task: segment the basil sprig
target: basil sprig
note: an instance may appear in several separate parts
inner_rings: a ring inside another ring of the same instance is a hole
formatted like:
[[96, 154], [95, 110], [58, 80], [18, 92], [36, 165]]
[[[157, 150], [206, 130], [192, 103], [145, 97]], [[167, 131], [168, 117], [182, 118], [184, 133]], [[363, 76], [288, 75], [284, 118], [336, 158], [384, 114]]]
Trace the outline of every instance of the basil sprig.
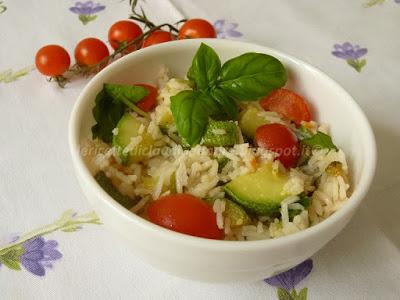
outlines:
[[210, 118], [217, 119], [229, 119], [236, 120], [239, 114], [237, 101], [255, 101], [267, 95], [273, 90], [284, 86], [287, 80], [286, 70], [279, 60], [269, 55], [260, 53], [247, 53], [231, 59], [222, 65], [216, 52], [210, 47], [202, 43], [195, 55], [187, 74], [194, 87], [194, 91], [182, 91], [171, 98], [171, 110], [180, 136], [192, 146], [200, 143]]

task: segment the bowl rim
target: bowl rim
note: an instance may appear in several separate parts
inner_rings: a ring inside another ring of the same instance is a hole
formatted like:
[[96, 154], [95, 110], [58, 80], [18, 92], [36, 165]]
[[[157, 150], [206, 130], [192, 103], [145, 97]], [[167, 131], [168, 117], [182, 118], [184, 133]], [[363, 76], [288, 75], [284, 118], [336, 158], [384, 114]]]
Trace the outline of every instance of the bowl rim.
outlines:
[[[121, 58], [102, 70], [91, 79], [82, 90], [75, 103], [70, 116], [68, 132], [69, 146], [75, 170], [79, 175], [78, 180], [82, 178], [95, 194], [97, 201], [102, 201], [117, 214], [144, 230], [150, 231], [166, 240], [183, 243], [200, 248], [229, 251], [256, 250], [271, 247], [283, 247], [313, 236], [333, 226], [354, 209], [358, 207], [367, 193], [375, 174], [377, 153], [374, 133], [368, 120], [361, 108], [350, 94], [334, 80], [317, 68], [297, 58], [275, 49], [253, 43], [239, 41], [215, 39], [194, 39], [192, 40], [183, 40], [164, 43], [136, 51]], [[244, 48], [254, 48], [272, 55], [278, 55], [287, 60], [302, 66], [320, 77], [339, 93], [347, 97], [347, 104], [358, 116], [362, 134], [368, 146], [364, 150], [367, 158], [364, 162], [364, 168], [358, 184], [354, 188], [351, 196], [341, 208], [322, 222], [296, 233], [278, 238], [252, 241], [237, 241], [213, 240], [192, 236], [167, 229], [153, 223], [131, 212], [119, 204], [100, 187], [86, 166], [80, 154], [80, 126], [83, 115], [81, 111], [84, 106], [86, 96], [95, 84], [131, 59], [136, 59], [154, 52], [160, 52], [168, 48], [185, 47], [192, 50], [202, 42], [212, 45], [224, 44], [231, 47]]]

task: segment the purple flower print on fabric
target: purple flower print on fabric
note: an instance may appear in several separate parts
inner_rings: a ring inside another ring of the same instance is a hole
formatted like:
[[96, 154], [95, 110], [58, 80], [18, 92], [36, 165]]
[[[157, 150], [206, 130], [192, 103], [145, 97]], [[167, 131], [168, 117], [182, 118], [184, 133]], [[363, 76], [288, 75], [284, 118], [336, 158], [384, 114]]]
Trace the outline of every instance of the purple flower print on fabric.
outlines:
[[217, 37], [220, 38], [224, 39], [231, 38], [237, 38], [242, 36], [244, 35], [240, 32], [236, 30], [239, 24], [235, 23], [228, 22], [224, 19], [220, 19], [216, 21], [215, 20], [214, 27], [217, 33]]
[[357, 72], [361, 72], [362, 68], [366, 65], [367, 62], [366, 59], [361, 59], [361, 57], [365, 56], [368, 52], [367, 48], [362, 48], [358, 45], [353, 45], [348, 42], [346, 42], [342, 44], [335, 44], [333, 47], [333, 51], [330, 53], [336, 57], [341, 59], [346, 60], [349, 65], [354, 68]]

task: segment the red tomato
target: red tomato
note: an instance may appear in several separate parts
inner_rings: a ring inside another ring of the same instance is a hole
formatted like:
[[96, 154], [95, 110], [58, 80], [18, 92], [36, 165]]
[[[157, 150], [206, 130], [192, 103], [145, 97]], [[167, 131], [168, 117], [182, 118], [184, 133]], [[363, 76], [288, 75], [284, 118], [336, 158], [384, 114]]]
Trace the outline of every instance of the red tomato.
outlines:
[[109, 51], [106, 45], [100, 40], [96, 38], [87, 38], [80, 41], [77, 45], [75, 49], [75, 59], [78, 65], [91, 66], [99, 63], [109, 55]]
[[157, 30], [153, 32], [144, 40], [143, 47], [144, 48], [153, 45], [157, 44], [171, 41], [175, 39], [175, 37], [169, 32], [161, 30]]
[[194, 236], [212, 239], [222, 239], [224, 236], [224, 232], [217, 227], [216, 220], [216, 216], [211, 207], [202, 200], [190, 194], [173, 194], [171, 195], [163, 196], [149, 205], [147, 212], [150, 220], [154, 223], [166, 228], [179, 232]]
[[150, 85], [146, 84], [136, 84], [134, 85], [141, 86], [147, 89], [148, 93], [148, 95], [139, 101], [136, 105], [141, 109], [146, 112], [152, 111], [155, 107], [157, 103], [158, 89]]
[[212, 24], [211, 24], [207, 21], [203, 19], [188, 19], [183, 25], [180, 29], [178, 35], [179, 39], [205, 38], [216, 38], [216, 32]]
[[279, 113], [299, 126], [302, 121], [311, 121], [312, 117], [309, 106], [305, 99], [299, 95], [289, 90], [285, 89], [277, 89], [265, 98], [260, 101], [260, 105], [267, 111], [273, 111]]
[[[134, 40], [144, 33], [143, 32], [139, 25], [131, 21], [126, 20], [122, 20], [115, 23], [110, 27], [108, 34], [108, 39], [113, 49], [118, 49], [122, 43], [128, 43]], [[126, 54], [140, 48], [141, 44], [141, 41], [131, 46], [126, 49]]]
[[48, 45], [43, 47], [36, 53], [35, 62], [36, 66], [40, 73], [47, 76], [57, 76], [62, 75], [66, 71], [67, 71], [70, 65], [70, 57], [67, 51], [63, 47], [56, 45]]
[[297, 138], [293, 132], [284, 125], [275, 123], [276, 124], [268, 124], [260, 126], [256, 131], [255, 139], [258, 146], [272, 151], [277, 153], [278, 155], [277, 159], [281, 161], [281, 162], [286, 168], [295, 167], [299, 158], [300, 154], [300, 147]]

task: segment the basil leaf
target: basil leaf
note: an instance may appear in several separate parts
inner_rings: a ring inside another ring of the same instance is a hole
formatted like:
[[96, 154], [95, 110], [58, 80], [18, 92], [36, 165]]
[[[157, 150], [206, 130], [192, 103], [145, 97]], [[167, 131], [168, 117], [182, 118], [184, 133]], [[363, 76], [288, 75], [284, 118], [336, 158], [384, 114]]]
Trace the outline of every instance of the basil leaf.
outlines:
[[216, 52], [210, 47], [203, 43], [201, 45], [197, 51], [193, 59], [192, 64], [187, 74], [188, 79], [193, 82], [198, 90], [206, 91], [210, 87], [215, 86], [221, 67], [221, 63], [219, 58]]
[[301, 125], [297, 130], [296, 128], [295, 133], [299, 140], [301, 140], [309, 138], [313, 136], [313, 132], [311, 131], [303, 125]]
[[304, 194], [303, 194], [301, 195], [300, 196], [300, 200], [297, 202], [300, 204], [305, 208], [307, 209], [311, 204], [312, 203], [311, 198]]
[[[304, 194], [302, 194], [300, 195], [300, 199], [297, 203], [301, 204], [306, 210], [309, 206], [310, 206], [312, 202], [311, 198]], [[299, 215], [302, 211], [303, 210], [297, 209], [289, 209], [289, 220], [292, 221], [295, 216]]]
[[308, 138], [301, 140], [301, 144], [309, 146], [315, 149], [331, 149], [338, 150], [338, 149], [334, 144], [330, 136], [319, 131], [316, 134]]
[[228, 95], [234, 99], [240, 101], [254, 101], [269, 94], [273, 90], [284, 86], [287, 80], [287, 76], [285, 68], [279, 60], [269, 55], [260, 53], [246, 53], [235, 58], [228, 60], [222, 67], [218, 86]]
[[204, 99], [208, 96], [198, 91], [181, 91], [176, 95], [171, 97], [171, 111], [179, 134], [190, 146], [200, 143], [206, 129], [208, 123], [209, 113], [206, 100]]
[[229, 118], [233, 120], [237, 120], [239, 115], [239, 112], [237, 104], [232, 98], [228, 96], [219, 88], [215, 88], [211, 90], [211, 95], [214, 100], [218, 103], [221, 108], [221, 112], [222, 110]]
[[104, 85], [104, 89], [107, 94], [111, 97], [112, 97], [115, 102], [121, 102], [126, 103], [124, 102], [128, 101], [133, 104], [138, 102], [142, 99], [147, 96], [149, 92], [148, 91], [147, 89], [141, 86], [130, 85], [112, 84], [107, 83], [105, 84]]
[[206, 105], [207, 105], [207, 109], [209, 116], [213, 116], [217, 118], [219, 118], [221, 115], [221, 108], [219, 104], [215, 101], [214, 100], [210, 95], [203, 93], [202, 98]]
[[107, 143], [111, 143], [113, 136], [112, 131], [116, 126], [119, 120], [120, 120], [126, 109], [126, 106], [122, 103], [116, 102], [103, 90], [97, 94], [95, 101], [95, 107], [91, 110], [96, 123], [91, 129], [92, 133], [93, 139], [98, 138], [102, 140]]
[[134, 105], [143, 98], [148, 95], [148, 91], [144, 87], [131, 85], [110, 84], [106, 83], [103, 87], [103, 90], [96, 96], [95, 105], [92, 111], [96, 124], [91, 128], [93, 138], [99, 138], [107, 143], [111, 143], [113, 136], [112, 131], [115, 127], [127, 108], [128, 107], [140, 113], [142, 111]]

